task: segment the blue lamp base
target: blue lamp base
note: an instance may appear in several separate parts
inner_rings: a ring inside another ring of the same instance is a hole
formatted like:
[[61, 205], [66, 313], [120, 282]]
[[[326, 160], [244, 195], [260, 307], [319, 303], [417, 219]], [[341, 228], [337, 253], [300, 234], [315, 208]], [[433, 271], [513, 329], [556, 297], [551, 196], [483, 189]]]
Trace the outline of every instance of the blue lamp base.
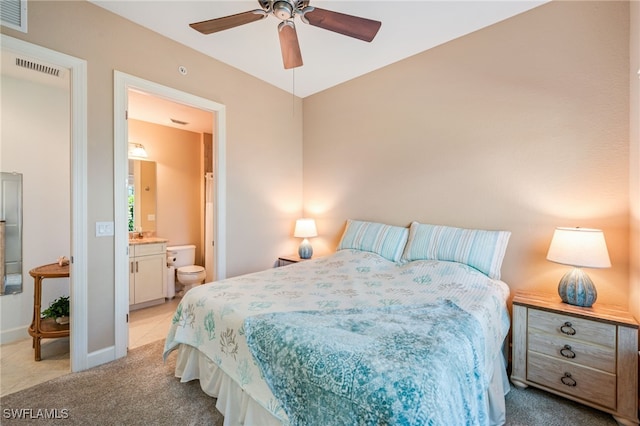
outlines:
[[565, 274], [560, 281], [558, 288], [558, 292], [563, 302], [576, 306], [587, 307], [591, 307], [597, 298], [597, 292], [595, 286], [589, 276], [580, 268], [575, 268]]
[[307, 238], [304, 238], [298, 249], [298, 254], [301, 259], [309, 259], [312, 257], [313, 251], [312, 247]]

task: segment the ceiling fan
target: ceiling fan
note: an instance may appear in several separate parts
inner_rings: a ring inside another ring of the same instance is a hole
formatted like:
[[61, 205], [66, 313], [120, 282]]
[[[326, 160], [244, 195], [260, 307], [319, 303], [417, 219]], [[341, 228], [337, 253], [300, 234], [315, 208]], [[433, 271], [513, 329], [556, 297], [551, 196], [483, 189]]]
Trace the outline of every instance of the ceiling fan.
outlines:
[[209, 34], [225, 30], [266, 18], [270, 13], [281, 20], [278, 29], [284, 68], [288, 69], [302, 66], [303, 62], [294, 22], [295, 15], [299, 15], [304, 23], [368, 42], [372, 41], [381, 26], [381, 22], [310, 6], [308, 0], [258, 0], [262, 9], [259, 9], [190, 24], [192, 28], [204, 34]]

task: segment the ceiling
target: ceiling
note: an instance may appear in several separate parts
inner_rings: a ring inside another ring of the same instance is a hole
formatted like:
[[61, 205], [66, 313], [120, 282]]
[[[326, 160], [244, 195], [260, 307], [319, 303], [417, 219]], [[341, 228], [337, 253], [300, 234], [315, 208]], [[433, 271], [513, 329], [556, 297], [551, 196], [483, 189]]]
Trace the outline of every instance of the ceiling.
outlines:
[[277, 27], [279, 21], [275, 16], [206, 36], [189, 27], [190, 23], [216, 18], [261, 8], [257, 0], [232, 0], [184, 0], [180, 1], [160, 0], [89, 0], [94, 4], [278, 87], [303, 98], [400, 60], [531, 9], [542, 4], [548, 0], [526, 1], [516, 0], [480, 1], [379, 1], [375, 0], [335, 1], [311, 0], [310, 5], [329, 10], [381, 21], [382, 25], [375, 39], [370, 43], [305, 24], [296, 16], [295, 22], [304, 65], [292, 70], [285, 70], [282, 63]]

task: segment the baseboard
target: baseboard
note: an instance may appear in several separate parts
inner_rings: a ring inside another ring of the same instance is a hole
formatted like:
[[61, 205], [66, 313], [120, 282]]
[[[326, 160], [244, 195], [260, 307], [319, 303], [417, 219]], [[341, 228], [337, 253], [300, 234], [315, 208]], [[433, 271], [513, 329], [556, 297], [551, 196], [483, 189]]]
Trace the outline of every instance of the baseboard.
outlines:
[[28, 333], [29, 324], [24, 326], [18, 327], [0, 332], [0, 344], [6, 344], [25, 339], [31, 337]]

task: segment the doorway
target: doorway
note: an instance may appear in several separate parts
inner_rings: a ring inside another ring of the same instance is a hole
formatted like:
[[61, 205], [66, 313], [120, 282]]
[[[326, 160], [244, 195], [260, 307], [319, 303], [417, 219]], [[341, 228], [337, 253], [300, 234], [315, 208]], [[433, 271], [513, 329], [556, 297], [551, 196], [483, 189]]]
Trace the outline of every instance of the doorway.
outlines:
[[212, 113], [213, 145], [212, 167], [213, 177], [213, 214], [208, 217], [212, 240], [204, 242], [208, 249], [212, 249], [215, 268], [214, 281], [226, 277], [226, 218], [225, 214], [226, 186], [226, 131], [225, 106], [216, 102], [120, 72], [115, 70], [114, 81], [114, 169], [115, 182], [124, 182], [125, 184], [116, 184], [114, 189], [115, 201], [115, 275], [116, 279], [115, 298], [115, 341], [116, 359], [126, 355], [128, 340], [129, 288], [128, 261], [128, 238], [127, 195], [129, 126], [127, 119], [129, 100], [129, 95], [132, 91], [145, 93], [160, 100], [172, 102]]
[[[87, 343], [88, 339], [87, 283], [87, 195], [86, 183], [87, 179], [87, 66], [86, 61], [14, 38], [0, 34], [0, 42], [3, 52], [11, 52], [17, 55], [24, 55], [36, 61], [42, 61], [65, 70], [69, 73], [70, 92], [69, 96], [70, 158], [70, 256], [72, 261], [70, 279], [70, 303], [71, 321], [70, 346], [70, 362], [72, 371], [80, 371], [89, 367]], [[32, 300], [23, 304], [32, 307]]]

